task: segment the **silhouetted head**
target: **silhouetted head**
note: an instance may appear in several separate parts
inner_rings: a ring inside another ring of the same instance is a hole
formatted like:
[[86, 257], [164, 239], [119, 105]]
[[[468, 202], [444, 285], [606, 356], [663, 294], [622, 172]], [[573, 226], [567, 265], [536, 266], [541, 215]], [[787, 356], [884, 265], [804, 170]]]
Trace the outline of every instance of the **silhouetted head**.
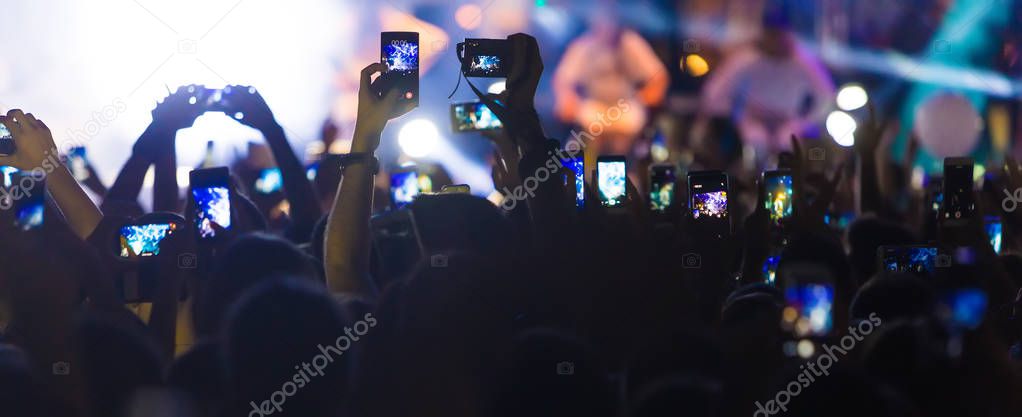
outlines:
[[711, 417], [721, 415], [722, 385], [712, 379], [698, 378], [692, 378], [680, 375], [676, 375], [649, 383], [638, 391], [628, 416], [633, 417], [673, 417], [681, 415], [696, 417]]
[[196, 344], [189, 350], [175, 359], [167, 371], [167, 382], [169, 386], [181, 392], [200, 417], [211, 417], [218, 416], [222, 411], [223, 403], [227, 393], [224, 362], [221, 356], [220, 345], [216, 342], [208, 340]]
[[937, 304], [936, 296], [932, 288], [918, 276], [908, 273], [899, 273], [883, 272], [865, 283], [858, 291], [852, 302], [851, 309], [851, 319], [867, 319], [871, 313], [875, 313], [885, 321], [892, 321], [900, 319], [912, 319], [930, 316], [936, 312]]
[[311, 417], [335, 415], [342, 406], [351, 357], [347, 352], [357, 340], [352, 335], [361, 329], [347, 320], [340, 308], [322, 287], [309, 283], [305, 279], [283, 278], [263, 282], [247, 292], [228, 313], [222, 338], [222, 349], [231, 401], [231, 415], [248, 414], [255, 406], [264, 411], [271, 410], [275, 415]]
[[552, 415], [609, 416], [614, 416], [615, 404], [613, 392], [605, 380], [605, 372], [588, 349], [582, 342], [550, 330], [537, 330], [526, 331], [516, 340], [504, 373], [499, 377], [498, 397], [493, 410], [496, 416]]
[[195, 326], [198, 333], [204, 336], [214, 334], [222, 322], [225, 310], [246, 290], [266, 279], [288, 276], [313, 282], [323, 282], [312, 262], [312, 258], [292, 243], [278, 237], [260, 233], [254, 233], [239, 237], [226, 248], [223, 253], [219, 254], [215, 262], [214, 273], [210, 275], [208, 282], [203, 283], [196, 300], [195, 311]]
[[489, 257], [508, 255], [516, 239], [516, 235], [509, 222], [497, 207], [485, 199], [465, 194], [420, 195], [410, 206], [414, 214], [418, 230], [424, 246], [430, 253], [459, 252]]
[[78, 322], [73, 333], [75, 357], [67, 363], [54, 365], [54, 372], [78, 373], [83, 377], [89, 414], [94, 417], [123, 416], [133, 397], [142, 391], [162, 386], [162, 372], [163, 366], [155, 348], [146, 333], [145, 325], [135, 317], [126, 313], [122, 315], [93, 314], [88, 315]]
[[847, 238], [850, 249], [850, 259], [857, 280], [863, 281], [874, 275], [877, 271], [877, 249], [884, 245], [904, 245], [917, 243], [916, 239], [911, 232], [901, 225], [887, 220], [874, 217], [860, 217], [851, 223], [847, 232]]

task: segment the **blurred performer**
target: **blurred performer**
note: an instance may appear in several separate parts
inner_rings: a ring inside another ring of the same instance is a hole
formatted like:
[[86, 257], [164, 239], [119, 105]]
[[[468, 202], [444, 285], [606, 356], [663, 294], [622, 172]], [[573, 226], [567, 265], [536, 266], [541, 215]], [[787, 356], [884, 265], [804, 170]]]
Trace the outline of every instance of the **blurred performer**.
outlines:
[[765, 14], [763, 31], [756, 42], [728, 53], [720, 67], [713, 71], [702, 92], [702, 116], [731, 117], [737, 125], [747, 149], [755, 151], [757, 160], [762, 164], [768, 156], [790, 147], [789, 137], [792, 133], [801, 134], [805, 129], [822, 120], [834, 96], [834, 84], [820, 60], [795, 39], [782, 12], [769, 12]]
[[570, 43], [556, 70], [553, 81], [558, 116], [566, 122], [574, 123], [596, 138], [587, 147], [587, 162], [594, 163], [596, 154], [628, 154], [637, 135], [647, 122], [646, 108], [663, 102], [669, 80], [667, 71], [650, 46], [640, 35], [629, 29], [621, 28], [613, 19], [616, 13], [607, 5], [590, 16], [590, 26], [588, 31]]

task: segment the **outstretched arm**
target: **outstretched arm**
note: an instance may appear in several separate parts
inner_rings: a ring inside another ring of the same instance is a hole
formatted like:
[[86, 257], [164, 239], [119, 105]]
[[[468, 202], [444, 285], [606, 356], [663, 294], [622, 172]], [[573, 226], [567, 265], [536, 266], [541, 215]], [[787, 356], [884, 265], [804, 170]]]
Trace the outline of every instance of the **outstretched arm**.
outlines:
[[275, 119], [270, 109], [261, 96], [253, 87], [233, 86], [229, 95], [232, 103], [243, 115], [239, 122], [259, 130], [266, 139], [281, 173], [285, 195], [290, 205], [291, 226], [288, 237], [299, 243], [307, 242], [316, 223], [323, 214], [311, 182], [307, 179], [303, 165], [288, 142], [283, 128]]
[[192, 99], [203, 90], [204, 86], [180, 86], [177, 91], [171, 94], [152, 111], [153, 120], [136, 142], [131, 155], [103, 200], [104, 207], [111, 202], [126, 202], [136, 203], [143, 184], [145, 174], [151, 164], [156, 164], [157, 168], [156, 173], [153, 204], [154, 210], [174, 211], [178, 209], [178, 187], [176, 176], [175, 136], [178, 130], [189, 127], [194, 123], [195, 119], [205, 111], [204, 104]]
[[0, 123], [6, 126], [13, 136], [17, 149], [13, 155], [0, 157], [0, 164], [12, 166], [21, 170], [30, 171], [42, 170], [47, 176], [47, 188], [72, 229], [79, 238], [84, 239], [90, 235], [102, 218], [102, 214], [61, 161], [51, 133], [47, 126], [30, 114], [25, 114], [20, 109], [15, 109], [0, 117]]
[[[344, 175], [329, 215], [324, 245], [325, 251], [324, 263], [328, 286], [332, 292], [369, 293], [372, 287], [369, 277], [370, 237], [369, 219], [371, 215], [375, 173], [368, 162], [350, 164], [344, 168]], [[386, 65], [375, 62], [363, 69], [361, 75], [358, 112], [351, 150], [353, 154], [360, 153], [373, 154], [378, 147], [383, 129], [389, 120], [406, 112], [411, 109], [398, 101], [398, 94], [394, 89], [381, 98], [371, 90], [371, 75], [386, 71]]]

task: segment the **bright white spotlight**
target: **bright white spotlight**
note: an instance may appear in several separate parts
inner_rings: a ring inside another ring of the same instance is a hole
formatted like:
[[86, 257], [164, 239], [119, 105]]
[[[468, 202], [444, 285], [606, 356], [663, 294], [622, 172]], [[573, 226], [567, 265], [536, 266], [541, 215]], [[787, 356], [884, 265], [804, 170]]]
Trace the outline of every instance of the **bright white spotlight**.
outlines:
[[506, 90], [506, 81], [502, 81], [498, 81], [491, 84], [489, 86], [486, 91], [491, 94], [499, 94]]
[[833, 111], [828, 116], [826, 120], [826, 127], [828, 132], [840, 146], [848, 147], [855, 144], [854, 133], [857, 127], [856, 121], [847, 113], [840, 111]]
[[849, 84], [842, 87], [839, 91], [836, 97], [836, 102], [839, 109], [846, 111], [850, 111], [858, 109], [866, 105], [868, 101], [868, 95], [862, 86], [855, 84]]
[[408, 122], [401, 128], [398, 134], [398, 143], [403, 152], [410, 157], [415, 158], [422, 158], [432, 153], [435, 149], [439, 141], [439, 132], [434, 123], [426, 119], [416, 119]]

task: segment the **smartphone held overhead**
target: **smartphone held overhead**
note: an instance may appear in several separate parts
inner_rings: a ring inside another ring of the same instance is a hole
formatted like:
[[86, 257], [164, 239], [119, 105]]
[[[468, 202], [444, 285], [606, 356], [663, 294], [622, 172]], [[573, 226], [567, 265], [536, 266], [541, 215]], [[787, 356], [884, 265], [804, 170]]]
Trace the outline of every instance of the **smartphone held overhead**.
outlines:
[[413, 105], [418, 105], [419, 99], [419, 73], [420, 57], [419, 34], [415, 32], [382, 32], [381, 37], [381, 62], [386, 65], [387, 69], [373, 84], [376, 88], [376, 94], [383, 96], [392, 90], [398, 90], [400, 99]]
[[209, 239], [217, 237], [217, 232], [214, 225], [224, 230], [230, 230], [232, 225], [232, 213], [229, 170], [225, 167], [194, 170], [190, 175], [190, 192], [194, 205], [193, 220], [195, 224], [198, 237], [202, 239]]

